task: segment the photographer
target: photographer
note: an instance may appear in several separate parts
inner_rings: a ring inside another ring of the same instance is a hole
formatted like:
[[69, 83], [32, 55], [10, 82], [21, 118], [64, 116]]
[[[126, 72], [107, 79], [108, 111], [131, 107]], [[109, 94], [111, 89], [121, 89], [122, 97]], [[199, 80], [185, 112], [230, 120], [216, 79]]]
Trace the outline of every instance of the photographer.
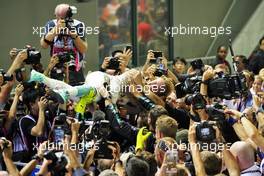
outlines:
[[111, 53], [111, 57], [106, 57], [103, 62], [101, 66], [101, 67], [100, 71], [105, 72], [110, 75], [119, 75], [127, 71], [127, 67], [131, 58], [132, 58], [132, 52], [130, 49], [126, 48], [123, 51], [119, 50], [117, 50]]
[[[28, 89], [30, 90], [26, 90], [23, 94], [23, 101], [26, 105], [29, 111], [29, 114], [19, 119], [19, 135], [21, 139], [15, 141], [14, 146], [16, 146], [17, 151], [15, 151], [16, 153], [16, 160], [18, 160], [26, 162], [30, 160], [32, 156], [36, 153], [36, 148], [33, 146], [38, 146], [42, 141], [47, 140], [50, 127], [50, 125], [48, 121], [45, 116], [45, 114], [46, 108], [48, 104], [48, 100], [44, 97], [40, 97], [38, 90], [34, 89]], [[53, 117], [48, 117], [51, 118]]]
[[14, 164], [12, 158], [13, 152], [12, 147], [12, 143], [4, 138], [1, 138], [0, 141], [0, 147], [2, 152], [3, 150], [3, 156], [6, 167], [9, 175], [15, 176], [19, 176], [20, 174], [18, 170]]
[[6, 129], [10, 129], [11, 126], [13, 121], [15, 120], [17, 112], [17, 105], [19, 101], [20, 96], [21, 96], [24, 89], [23, 85], [22, 84], [18, 84], [15, 90], [15, 95], [11, 106], [10, 109], [8, 116], [8, 120], [6, 121], [5, 126]]
[[41, 38], [40, 43], [43, 48], [51, 47], [51, 53], [50, 51], [51, 56], [55, 54], [59, 54], [65, 52], [72, 52], [74, 59], [71, 59], [70, 63], [71, 62], [73, 66], [69, 73], [69, 80], [70, 85], [76, 85], [84, 82], [84, 76], [82, 71], [84, 55], [87, 50], [87, 43], [85, 40], [85, 28], [84, 23], [72, 18], [72, 14], [76, 13], [77, 8], [67, 5], [69, 4], [58, 4], [55, 10], [56, 19], [49, 21], [45, 26], [45, 35]]
[[26, 50], [22, 50], [24, 51], [19, 52], [16, 56], [9, 69], [8, 70], [2, 78], [4, 78], [3, 81], [4, 82], [5, 82], [5, 78], [9, 77], [8, 78], [9, 81], [5, 85], [1, 86], [0, 97], [0, 109], [3, 109], [6, 104], [6, 102], [12, 89], [14, 85], [15, 81], [14, 76], [15, 78], [15, 71], [21, 67], [24, 61], [28, 57], [27, 54]]

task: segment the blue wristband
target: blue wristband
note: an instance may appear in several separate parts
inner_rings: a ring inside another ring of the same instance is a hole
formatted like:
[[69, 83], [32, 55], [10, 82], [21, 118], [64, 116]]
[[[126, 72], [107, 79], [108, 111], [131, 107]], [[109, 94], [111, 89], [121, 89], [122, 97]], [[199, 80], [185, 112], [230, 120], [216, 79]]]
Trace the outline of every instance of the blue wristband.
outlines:
[[228, 125], [229, 123], [232, 127], [236, 122], [237, 124], [237, 120], [231, 117], [227, 119]]

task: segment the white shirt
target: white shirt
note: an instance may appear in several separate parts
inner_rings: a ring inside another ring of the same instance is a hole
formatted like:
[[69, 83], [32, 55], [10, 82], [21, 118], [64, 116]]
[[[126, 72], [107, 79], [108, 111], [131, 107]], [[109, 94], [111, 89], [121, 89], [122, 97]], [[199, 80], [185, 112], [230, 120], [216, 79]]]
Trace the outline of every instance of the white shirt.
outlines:
[[253, 165], [253, 166], [247, 169], [242, 171], [241, 174], [241, 176], [261, 176], [260, 168], [256, 165]]

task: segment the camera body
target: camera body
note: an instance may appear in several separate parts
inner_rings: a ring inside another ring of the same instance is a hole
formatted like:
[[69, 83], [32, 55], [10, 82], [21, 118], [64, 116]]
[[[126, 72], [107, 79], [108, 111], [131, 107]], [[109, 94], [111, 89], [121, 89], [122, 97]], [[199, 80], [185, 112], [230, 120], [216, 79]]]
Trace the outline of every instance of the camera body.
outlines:
[[202, 121], [204, 122], [199, 122], [196, 127], [196, 137], [198, 141], [205, 142], [210, 142], [214, 140], [215, 138], [216, 140], [216, 132], [214, 128], [213, 127], [215, 124], [215, 122], [209, 121]]
[[1, 70], [0, 68], [0, 73], [3, 77], [3, 82], [12, 81], [13, 79], [13, 75], [7, 75], [2, 68]]
[[73, 14], [76, 14], [77, 12], [77, 8], [74, 6], [70, 6], [66, 13], [65, 22], [67, 28], [71, 30], [73, 28], [73, 24], [74, 22], [72, 18]]
[[[242, 96], [240, 95], [246, 95], [248, 90], [246, 83], [246, 79], [244, 75], [241, 73], [242, 74], [228, 75], [224, 75], [224, 76], [208, 80], [208, 96], [209, 98], [218, 97], [224, 99], [231, 100], [229, 99], [238, 98]], [[182, 83], [175, 86], [177, 94], [178, 99], [179, 98], [183, 97], [187, 94], [191, 94], [195, 92], [199, 92], [200, 91], [200, 87], [202, 80], [202, 76], [196, 75], [189, 77]]]
[[199, 93], [194, 93], [194, 94], [187, 96], [185, 100], [186, 105], [192, 105], [195, 110], [200, 109], [205, 109], [206, 107], [206, 101], [203, 96]]
[[243, 95], [247, 94], [248, 89], [246, 84], [246, 80], [245, 76], [241, 73], [242, 74], [229, 75], [225, 75], [222, 77], [214, 79], [209, 81], [208, 88], [208, 95], [210, 98], [213, 97], [218, 97], [220, 98], [229, 100], [233, 98], [237, 98]]
[[120, 64], [120, 62], [118, 57], [111, 57], [107, 68], [109, 69], [118, 70], [119, 70]]
[[40, 62], [41, 56], [41, 52], [37, 50], [33, 47], [29, 45], [26, 45], [24, 49], [17, 49], [18, 52], [20, 52], [26, 49], [27, 51], [27, 59], [24, 60], [24, 63], [28, 65], [30, 65], [39, 64]]
[[80, 134], [85, 134], [85, 140], [88, 141], [95, 140], [96, 142], [97, 147], [98, 145], [99, 150], [96, 150], [94, 158], [99, 159], [101, 158], [106, 159], [111, 159], [113, 158], [112, 154], [112, 150], [107, 147], [110, 145], [114, 145], [110, 143], [112, 142], [107, 141], [107, 137], [109, 134], [111, 130], [110, 129], [110, 124], [108, 120], [100, 120], [96, 121], [83, 121], [81, 124], [80, 130]]
[[58, 156], [58, 155], [55, 150], [50, 150], [52, 151], [46, 151], [44, 154], [44, 158], [47, 160], [51, 160], [52, 162], [52, 163], [48, 165], [48, 171], [54, 174], [51, 175], [53, 175], [64, 176], [67, 171], [66, 167], [68, 163], [68, 162], [67, 158], [63, 155], [62, 156]]
[[196, 59], [198, 60], [195, 60], [190, 63], [194, 71], [195, 70], [202, 70], [204, 68], [204, 64], [202, 60], [200, 59]]
[[59, 63], [57, 64], [63, 64], [67, 62], [69, 62], [74, 59], [74, 53], [71, 51], [63, 51], [65, 52], [61, 52], [57, 54], [58, 60], [59, 58]]

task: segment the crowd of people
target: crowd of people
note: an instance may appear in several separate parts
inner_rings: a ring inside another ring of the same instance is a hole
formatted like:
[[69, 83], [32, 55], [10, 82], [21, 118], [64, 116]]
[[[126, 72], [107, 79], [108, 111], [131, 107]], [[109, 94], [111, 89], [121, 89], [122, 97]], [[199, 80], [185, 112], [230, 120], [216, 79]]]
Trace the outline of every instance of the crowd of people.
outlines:
[[[87, 49], [87, 44], [81, 30], [71, 31], [70, 27], [81, 28], [84, 24], [76, 19], [72, 21], [69, 12], [74, 9], [66, 4], [59, 4], [55, 10], [56, 19], [48, 22], [46, 26], [48, 30], [41, 40], [41, 47], [46, 48], [51, 47], [51, 57], [47, 69], [43, 68], [38, 51], [29, 46], [22, 50], [14, 48], [9, 51], [12, 63], [6, 72], [0, 72], [0, 125], [1, 175], [19, 175], [58, 176], [71, 175], [78, 176], [91, 175], [108, 176], [196, 176], [214, 175], [247, 176], [260, 176], [264, 174], [264, 66], [264, 38], [260, 38], [258, 50], [248, 58], [242, 55], [233, 56], [233, 64], [227, 61], [228, 48], [223, 45], [218, 48], [215, 60], [212, 65], [205, 65], [199, 58], [188, 65], [185, 59], [181, 57], [173, 58], [172, 69], [168, 65], [168, 60], [161, 51], [147, 50], [145, 63], [142, 67], [132, 68], [128, 67], [132, 54], [131, 46], [112, 52], [111, 56], [104, 58], [99, 71], [91, 72], [84, 77], [81, 62]], [[63, 34], [60, 28], [67, 29]]]

